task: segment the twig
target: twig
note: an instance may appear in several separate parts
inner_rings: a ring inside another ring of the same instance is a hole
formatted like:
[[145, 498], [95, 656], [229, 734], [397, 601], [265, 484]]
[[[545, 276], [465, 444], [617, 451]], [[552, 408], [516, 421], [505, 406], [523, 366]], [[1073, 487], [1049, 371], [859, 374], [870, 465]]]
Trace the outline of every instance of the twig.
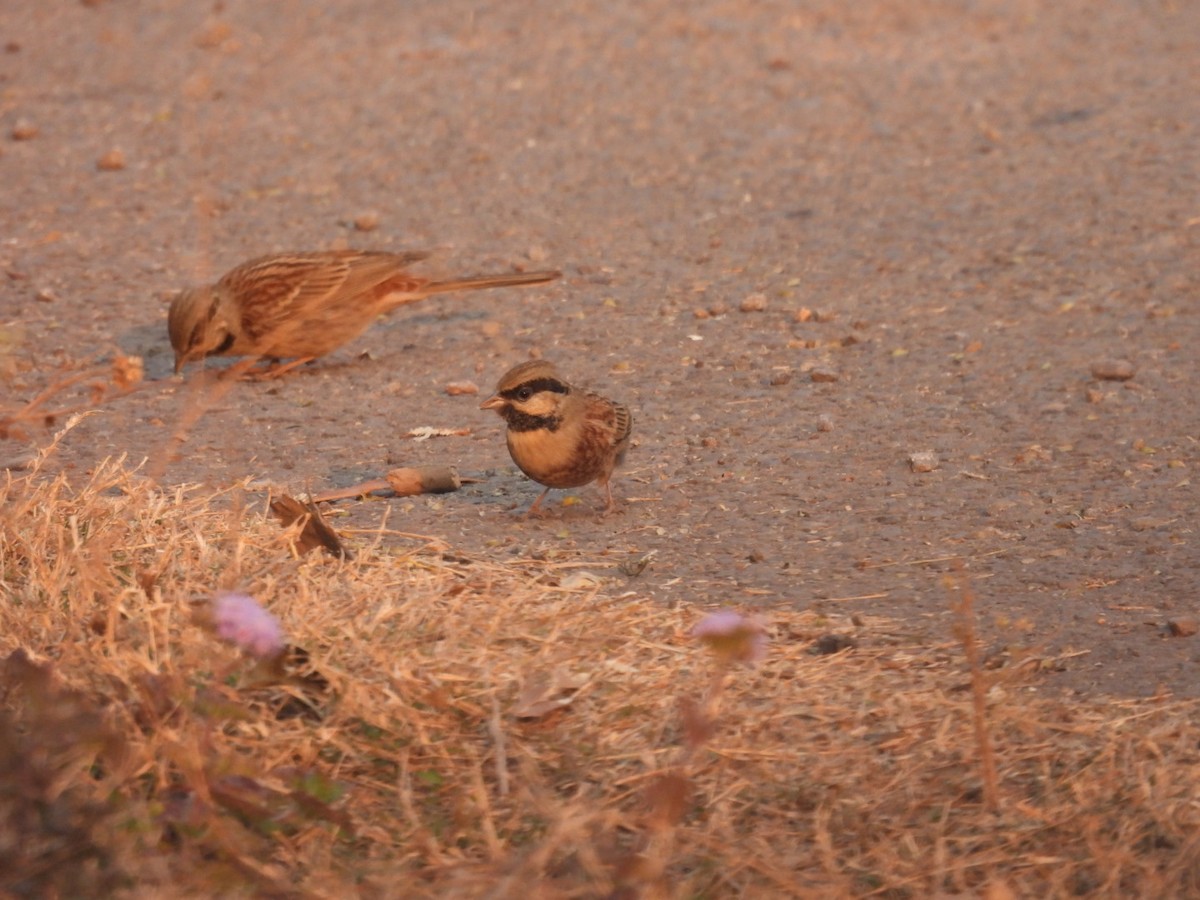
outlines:
[[363, 497], [377, 491], [390, 491], [396, 496], [407, 496], [426, 493], [446, 493], [456, 491], [464, 483], [476, 483], [478, 479], [460, 477], [453, 466], [424, 466], [392, 469], [384, 478], [366, 481], [349, 487], [325, 491], [312, 496], [315, 503]]
[[960, 558], [955, 566], [956, 574], [954, 578], [947, 576], [947, 586], [958, 590], [959, 600], [951, 606], [956, 618], [955, 631], [964, 651], [971, 678], [975, 740], [979, 755], [985, 808], [992, 812], [998, 811], [999, 805], [998, 781], [994, 756], [987, 725], [986, 693], [987, 687], [976, 633], [974, 609], [974, 596], [966, 580], [963, 563]]
[[[47, 427], [63, 417], [91, 411], [101, 404], [136, 392], [144, 386], [140, 359], [121, 355], [115, 358], [110, 365], [97, 365], [64, 377], [46, 387], [21, 407], [11, 412], [0, 412], [0, 438], [7, 437], [22, 425], [41, 420]], [[41, 409], [52, 398], [85, 381], [107, 377], [108, 380], [91, 384], [92, 398], [90, 402], [73, 404], [45, 411]]]
[[506, 797], [509, 792], [509, 782], [506, 743], [502, 725], [500, 706], [496, 694], [492, 693], [490, 698], [492, 711], [488, 721], [488, 730], [495, 747], [495, 761], [497, 780], [497, 790], [500, 797]]
[[911, 560], [904, 560], [873, 564], [866, 564], [858, 567], [863, 570], [899, 566], [918, 565], [967, 559], [979, 559], [1004, 553], [1009, 551], [1009, 547], [966, 556], [959, 554], [940, 557]]

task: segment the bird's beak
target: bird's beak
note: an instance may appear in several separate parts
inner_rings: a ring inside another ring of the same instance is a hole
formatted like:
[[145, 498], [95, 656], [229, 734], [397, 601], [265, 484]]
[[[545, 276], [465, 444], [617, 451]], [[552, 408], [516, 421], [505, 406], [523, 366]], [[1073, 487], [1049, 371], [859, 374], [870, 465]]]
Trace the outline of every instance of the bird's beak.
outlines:
[[504, 406], [506, 402], [500, 395], [494, 395], [480, 405], [479, 409], [498, 409]]
[[204, 359], [205, 355], [194, 348], [190, 349], [175, 352], [175, 374], [180, 374], [184, 367], [189, 363], [199, 359]]

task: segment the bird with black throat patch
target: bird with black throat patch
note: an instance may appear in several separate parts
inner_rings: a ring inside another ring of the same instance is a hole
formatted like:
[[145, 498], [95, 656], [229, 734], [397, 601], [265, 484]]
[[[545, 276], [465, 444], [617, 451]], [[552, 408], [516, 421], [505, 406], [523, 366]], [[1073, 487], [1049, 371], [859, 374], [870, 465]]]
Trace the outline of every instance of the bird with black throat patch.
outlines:
[[[259, 374], [275, 377], [299, 365], [329, 353], [361, 334], [381, 315], [439, 293], [540, 284], [560, 278], [558, 270], [466, 276], [442, 281], [410, 274], [407, 267], [430, 256], [421, 250], [397, 253], [350, 250], [335, 250], [276, 254], [256, 258], [233, 268], [213, 284], [183, 290], [171, 301], [167, 326], [178, 372], [189, 362], [211, 356], [240, 356], [269, 362]], [[292, 360], [283, 366], [271, 363], [284, 359]]]
[[593, 392], [575, 387], [563, 378], [552, 363], [538, 359], [518, 364], [502, 376], [492, 397], [481, 404], [481, 409], [494, 409], [505, 421], [507, 446], [513, 460], [527, 476], [545, 487], [525, 515], [539, 515], [541, 502], [552, 488], [573, 488], [596, 482], [604, 491], [607, 502], [602, 515], [609, 515], [616, 507], [612, 492], [611, 477], [615, 468], [622, 463], [630, 442], [632, 417], [627, 407]]

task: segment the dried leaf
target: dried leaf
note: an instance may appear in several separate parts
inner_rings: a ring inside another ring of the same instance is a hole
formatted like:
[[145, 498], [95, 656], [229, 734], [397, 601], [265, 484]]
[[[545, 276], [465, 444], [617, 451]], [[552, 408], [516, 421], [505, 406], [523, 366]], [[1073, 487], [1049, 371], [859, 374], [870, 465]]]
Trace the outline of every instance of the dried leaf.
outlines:
[[353, 557], [351, 551], [345, 547], [332, 527], [327, 524], [315, 503], [299, 501], [287, 495], [282, 495], [270, 501], [270, 508], [285, 528], [303, 520], [303, 524], [292, 545], [298, 554], [303, 555], [320, 546], [336, 557], [349, 560]]
[[647, 822], [653, 829], [663, 829], [675, 826], [681, 822], [691, 803], [692, 787], [690, 780], [685, 776], [676, 772], [668, 772], [653, 780], [646, 789], [646, 798], [650, 811]]
[[542, 717], [573, 702], [582, 688], [589, 682], [588, 676], [572, 676], [558, 668], [548, 673], [540, 672], [527, 675], [513, 710], [514, 717], [521, 719], [533, 719]]
[[422, 426], [409, 430], [406, 434], [406, 436], [418, 441], [423, 441], [432, 437], [453, 436], [467, 436], [471, 434], [471, 428], [437, 428], [430, 426]]

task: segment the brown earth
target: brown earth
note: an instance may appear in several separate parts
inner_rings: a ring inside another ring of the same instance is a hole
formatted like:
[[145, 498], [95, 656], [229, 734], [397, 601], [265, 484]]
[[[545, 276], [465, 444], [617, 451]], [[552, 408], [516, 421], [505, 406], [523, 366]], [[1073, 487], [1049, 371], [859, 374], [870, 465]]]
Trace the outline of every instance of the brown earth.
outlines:
[[[606, 589], [690, 604], [865, 610], [901, 623], [889, 637], [927, 646], [952, 640], [946, 574], [963, 557], [990, 642], [1062, 660], [1042, 684], [1087, 692], [1200, 694], [1200, 637], [1166, 637], [1167, 620], [1197, 615], [1197, 313], [1200, 278], [1200, 4], [1173, 2], [818, 2], [330, 3], [89, 2], [0, 5], [1, 322], [10, 407], [89, 359], [121, 351], [144, 357], [149, 384], [85, 419], [65, 439], [55, 460], [77, 478], [112, 453], [165, 468], [164, 483], [275, 484], [297, 493], [356, 483], [399, 465], [449, 463], [484, 480], [452, 495], [339, 503], [333, 522], [359, 544], [408, 542], [399, 532], [438, 536], [464, 556], [549, 555], [608, 579]], [[169, 465], [167, 447], [198, 382], [172, 378], [163, 296], [266, 251], [345, 246], [437, 250], [431, 273], [562, 267], [565, 279], [550, 287], [444, 297], [399, 313], [326, 359], [276, 383], [238, 384], [210, 410]], [[444, 385], [470, 379], [486, 392], [504, 369], [534, 352], [634, 409], [636, 443], [615, 484], [623, 511], [599, 521], [594, 488], [543, 521], [514, 520], [538, 491], [508, 461], [499, 419]], [[469, 436], [414, 441], [404, 434], [419, 426], [472, 429]], [[1092, 367], [1116, 359], [1133, 364], [1129, 381], [1095, 379]], [[928, 450], [937, 467], [914, 472], [910, 457]], [[354, 219], [371, 214], [379, 226], [356, 231]], [[640, 576], [621, 571], [651, 554]], [[757, 294], [766, 309], [740, 311]]]

